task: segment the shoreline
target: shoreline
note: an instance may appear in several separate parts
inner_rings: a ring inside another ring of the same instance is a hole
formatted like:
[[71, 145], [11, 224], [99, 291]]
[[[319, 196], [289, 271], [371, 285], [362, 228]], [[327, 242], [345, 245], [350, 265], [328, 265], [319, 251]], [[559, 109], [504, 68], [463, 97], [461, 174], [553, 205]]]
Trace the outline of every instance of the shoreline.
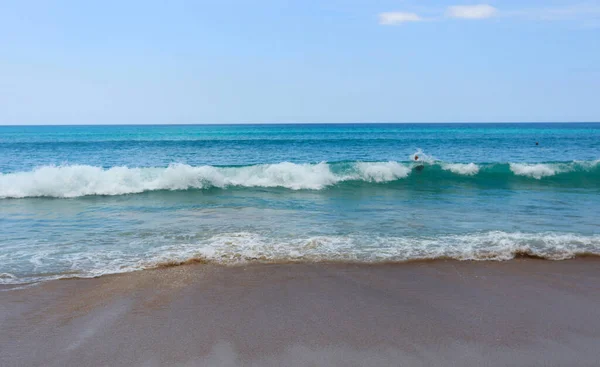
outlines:
[[376, 264], [320, 263], [254, 264], [234, 266], [207, 264], [190, 264], [88, 278], [58, 279], [22, 289], [0, 293], [0, 365], [65, 366], [139, 366], [186, 365], [192, 366], [359, 365], [379, 366], [398, 365], [423, 366], [436, 365], [477, 366], [528, 365], [559, 366], [563, 365], [592, 366], [600, 359], [600, 259], [594, 256], [558, 261], [519, 258], [505, 262], [483, 261], [432, 260]]
[[[420, 258], [397, 260], [382, 260], [368, 261], [339, 259], [323, 260], [299, 259], [263, 259], [257, 258], [236, 262], [221, 262], [200, 256], [196, 256], [182, 260], [170, 260], [147, 265], [148, 266], [116, 272], [109, 272], [96, 275], [87, 275], [77, 276], [75, 272], [56, 273], [57, 278], [51, 278], [34, 281], [27, 281], [16, 283], [0, 283], [0, 292], [40, 286], [50, 282], [72, 280], [96, 279], [114, 276], [123, 276], [128, 274], [179, 267], [198, 266], [208, 266], [226, 268], [253, 267], [275, 265], [306, 265], [327, 266], [334, 265], [345, 266], [376, 266], [395, 265], [400, 266], [413, 264], [442, 262], [475, 263], [499, 263], [526, 260], [533, 260], [553, 262], [558, 262], [588, 259], [596, 259], [600, 261], [600, 254], [593, 252], [581, 252], [567, 258], [548, 258], [530, 251], [522, 251], [512, 252], [512, 258], [505, 259], [492, 256], [488, 259], [484, 258], [474, 259], [469, 258], [463, 259], [446, 256], [442, 256], [431, 258]], [[49, 274], [41, 274], [46, 276]]]

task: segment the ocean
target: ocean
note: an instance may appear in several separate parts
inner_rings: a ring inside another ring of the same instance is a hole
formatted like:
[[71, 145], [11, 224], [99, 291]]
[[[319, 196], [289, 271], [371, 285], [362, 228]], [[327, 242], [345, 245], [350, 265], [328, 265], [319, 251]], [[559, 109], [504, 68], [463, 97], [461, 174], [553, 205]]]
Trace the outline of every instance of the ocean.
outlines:
[[324, 124], [266, 125], [60, 126], [0, 126], [0, 284], [20, 284], [67, 277], [87, 277], [131, 271], [192, 260], [227, 264], [262, 262], [389, 262], [445, 258], [464, 260], [507, 260], [522, 254], [556, 261], [583, 255], [600, 255], [600, 124], [580, 123], [515, 124]]

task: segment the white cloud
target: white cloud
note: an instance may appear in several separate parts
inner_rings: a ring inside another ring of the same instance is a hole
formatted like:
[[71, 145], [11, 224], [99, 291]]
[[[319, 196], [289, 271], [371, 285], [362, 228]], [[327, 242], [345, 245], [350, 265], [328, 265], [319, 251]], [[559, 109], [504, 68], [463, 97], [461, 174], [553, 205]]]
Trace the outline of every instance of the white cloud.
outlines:
[[379, 24], [384, 25], [396, 25], [407, 22], [418, 22], [424, 20], [420, 16], [415, 13], [405, 12], [385, 12], [379, 14]]
[[480, 5], [460, 6], [449, 6], [446, 12], [446, 16], [453, 18], [472, 19], [484, 19], [493, 17], [498, 14], [498, 10], [492, 6], [485, 4], [478, 4]]
[[503, 19], [519, 19], [533, 21], [559, 21], [576, 23], [583, 27], [592, 28], [598, 28], [600, 25], [600, 0], [595, 0], [582, 3], [571, 4], [567, 6], [512, 9], [503, 9], [502, 11], [488, 4], [468, 5], [460, 5], [448, 6], [445, 10], [442, 8], [424, 8], [429, 16], [424, 17], [412, 12], [385, 12], [379, 14], [379, 24], [384, 25], [396, 25], [408, 22], [420, 22], [425, 21], [430, 22], [448, 20], [449, 18], [470, 20], [479, 19], [489, 19], [497, 16]]

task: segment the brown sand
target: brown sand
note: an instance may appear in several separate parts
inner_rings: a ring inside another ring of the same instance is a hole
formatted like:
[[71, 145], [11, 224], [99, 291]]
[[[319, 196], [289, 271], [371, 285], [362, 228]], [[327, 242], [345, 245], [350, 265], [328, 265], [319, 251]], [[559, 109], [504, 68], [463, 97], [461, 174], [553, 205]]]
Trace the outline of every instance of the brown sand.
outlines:
[[0, 366], [596, 366], [600, 365], [600, 260], [591, 258], [557, 262], [527, 259], [499, 263], [443, 261], [374, 265], [324, 264], [283, 264], [224, 267], [202, 264], [174, 267], [99, 278], [55, 281], [25, 289], [0, 292]]

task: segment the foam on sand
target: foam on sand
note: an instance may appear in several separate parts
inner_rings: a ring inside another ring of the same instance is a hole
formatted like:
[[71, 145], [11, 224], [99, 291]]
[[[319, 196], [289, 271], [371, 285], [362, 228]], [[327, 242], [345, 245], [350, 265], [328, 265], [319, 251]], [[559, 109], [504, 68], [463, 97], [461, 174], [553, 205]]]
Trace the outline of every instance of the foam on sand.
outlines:
[[[530, 233], [492, 231], [479, 233], [430, 237], [382, 237], [359, 235], [278, 237], [262, 233], [248, 232], [221, 233], [193, 242], [178, 242], [152, 247], [133, 253], [126, 248], [105, 248], [90, 246], [74, 251], [65, 251], [54, 246], [43, 250], [38, 247], [31, 253], [20, 251], [13, 255], [9, 253], [2, 256], [5, 265], [26, 260], [35, 265], [37, 276], [20, 278], [8, 273], [0, 277], [0, 284], [14, 284], [68, 277], [93, 277], [105, 274], [120, 273], [156, 267], [172, 266], [189, 263], [213, 263], [225, 265], [234, 265], [254, 263], [321, 262], [372, 263], [441, 259], [506, 261], [520, 256], [527, 256], [551, 260], [563, 260], [585, 255], [600, 255], [600, 236], [565, 233]], [[50, 271], [52, 264], [58, 262], [69, 268], [69, 272], [59, 273]], [[130, 244], [138, 247], [142, 244]], [[53, 259], [49, 263], [44, 259]]]

